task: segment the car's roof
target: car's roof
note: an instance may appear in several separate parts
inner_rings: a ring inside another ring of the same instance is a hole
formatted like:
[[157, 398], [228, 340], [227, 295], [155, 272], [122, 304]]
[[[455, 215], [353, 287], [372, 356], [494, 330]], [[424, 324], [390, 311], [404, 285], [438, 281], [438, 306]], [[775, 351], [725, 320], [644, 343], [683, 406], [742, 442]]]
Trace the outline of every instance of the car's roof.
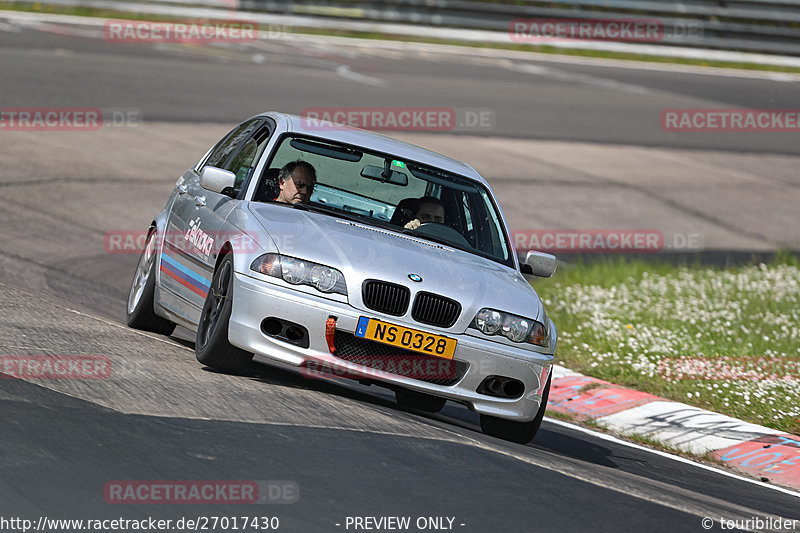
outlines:
[[296, 115], [273, 112], [265, 112], [258, 116], [269, 116], [277, 122], [279, 130], [323, 138], [343, 143], [362, 147], [435, 167], [487, 184], [483, 177], [473, 168], [465, 163], [445, 156], [432, 151], [373, 132], [347, 126], [339, 125], [335, 127], [320, 127], [316, 121], [313, 126], [307, 118]]

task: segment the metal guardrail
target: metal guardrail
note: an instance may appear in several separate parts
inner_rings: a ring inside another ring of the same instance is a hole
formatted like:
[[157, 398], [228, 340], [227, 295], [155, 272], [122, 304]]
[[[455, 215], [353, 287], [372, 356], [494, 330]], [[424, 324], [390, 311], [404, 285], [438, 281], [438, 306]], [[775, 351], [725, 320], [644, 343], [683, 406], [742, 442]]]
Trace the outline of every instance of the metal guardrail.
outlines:
[[663, 36], [649, 44], [694, 47], [800, 56], [800, 0], [593, 0], [498, 2], [471, 0], [296, 0], [285, 1], [263, 0], [240, 0], [240, 9], [287, 14], [316, 15], [354, 20], [426, 25], [444, 27], [510, 32], [510, 23], [516, 19], [578, 19], [588, 21], [606, 21], [640, 19], [657, 19], [663, 28]]

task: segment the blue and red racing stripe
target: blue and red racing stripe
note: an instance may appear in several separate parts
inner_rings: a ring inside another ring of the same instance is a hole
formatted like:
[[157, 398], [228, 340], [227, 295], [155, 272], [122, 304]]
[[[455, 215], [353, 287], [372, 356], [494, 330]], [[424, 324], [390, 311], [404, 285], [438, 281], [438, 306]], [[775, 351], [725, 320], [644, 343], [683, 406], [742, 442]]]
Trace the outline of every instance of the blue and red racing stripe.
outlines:
[[168, 253], [165, 246], [162, 255], [160, 270], [185, 287], [204, 298], [207, 296], [210, 286], [211, 281], [181, 263], [174, 257]]

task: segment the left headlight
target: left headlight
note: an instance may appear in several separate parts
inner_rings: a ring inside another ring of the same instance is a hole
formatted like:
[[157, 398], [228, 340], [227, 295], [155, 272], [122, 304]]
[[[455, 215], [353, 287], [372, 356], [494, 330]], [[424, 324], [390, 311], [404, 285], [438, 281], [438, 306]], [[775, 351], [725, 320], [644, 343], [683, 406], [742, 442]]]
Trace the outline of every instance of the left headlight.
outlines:
[[269, 253], [259, 257], [252, 262], [250, 269], [265, 275], [280, 278], [288, 283], [296, 285], [301, 284], [311, 286], [324, 293], [337, 293], [347, 295], [345, 278], [341, 272], [334, 268], [304, 260], [274, 253]]
[[526, 342], [540, 346], [548, 346], [548, 333], [546, 327], [538, 321], [492, 309], [484, 308], [477, 313], [470, 325], [471, 328], [477, 329], [487, 335], [501, 335], [516, 343]]

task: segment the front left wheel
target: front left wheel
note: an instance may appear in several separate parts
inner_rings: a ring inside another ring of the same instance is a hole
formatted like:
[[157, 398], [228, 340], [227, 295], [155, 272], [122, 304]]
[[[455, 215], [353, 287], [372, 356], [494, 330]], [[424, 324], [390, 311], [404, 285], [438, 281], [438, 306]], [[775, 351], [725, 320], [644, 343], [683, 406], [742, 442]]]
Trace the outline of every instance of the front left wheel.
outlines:
[[254, 355], [232, 345], [228, 340], [228, 329], [232, 310], [233, 288], [233, 258], [232, 254], [226, 254], [215, 271], [209, 291], [207, 295], [198, 326], [195, 347], [196, 357], [199, 362], [216, 369], [226, 371], [240, 371], [247, 367]]
[[129, 327], [165, 335], [169, 335], [174, 331], [176, 324], [156, 314], [154, 309], [155, 285], [155, 271], [157, 251], [157, 233], [154, 228], [149, 233], [135, 272], [129, 293], [126, 311], [126, 322]]

